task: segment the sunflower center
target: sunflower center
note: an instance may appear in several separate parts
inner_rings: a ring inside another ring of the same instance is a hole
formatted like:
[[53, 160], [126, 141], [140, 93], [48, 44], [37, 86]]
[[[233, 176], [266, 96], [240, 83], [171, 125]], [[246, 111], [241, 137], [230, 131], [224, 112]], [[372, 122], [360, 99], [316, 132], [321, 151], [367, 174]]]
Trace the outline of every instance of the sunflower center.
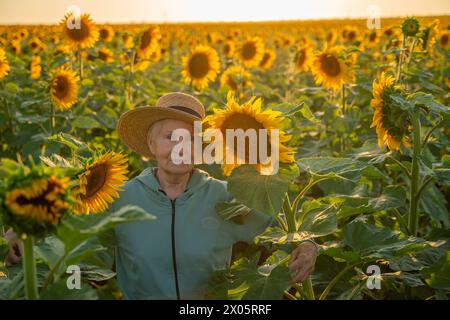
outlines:
[[444, 34], [441, 38], [441, 43], [444, 47], [445, 46], [448, 44], [449, 40], [449, 36], [446, 34]]
[[356, 37], [356, 33], [355, 31], [351, 31], [347, 33], [347, 36], [348, 40], [353, 41]]
[[190, 75], [194, 78], [202, 78], [206, 76], [210, 69], [209, 60], [206, 54], [202, 53], [198, 53], [193, 55], [189, 61], [189, 71]]
[[377, 36], [376, 32], [372, 32], [369, 37], [369, 41], [372, 42], [374, 42], [375, 41]]
[[251, 59], [255, 56], [256, 52], [256, 47], [254, 43], [252, 42], [247, 42], [243, 45], [242, 50], [242, 55], [245, 60], [249, 60]]
[[382, 119], [381, 119], [383, 128], [387, 131], [390, 136], [394, 137], [397, 141], [402, 141], [403, 137], [410, 133], [410, 122], [408, 116], [405, 111], [400, 108], [391, 97], [391, 94], [395, 93], [395, 89], [388, 87], [383, 90], [382, 97], [383, 103], [382, 110]]
[[322, 56], [321, 62], [322, 68], [325, 73], [330, 76], [336, 76], [340, 74], [341, 70], [341, 68], [338, 60], [334, 55], [328, 54], [326, 54]]
[[41, 206], [46, 208], [48, 212], [50, 212], [54, 201], [50, 201], [45, 197], [54, 190], [55, 186], [56, 186], [54, 182], [50, 181], [49, 181], [46, 189], [41, 190], [41, 191], [38, 196], [29, 199], [23, 195], [19, 196], [16, 201], [17, 204], [21, 206], [30, 205], [37, 207]]
[[104, 163], [105, 164], [100, 164], [90, 169], [90, 172], [87, 179], [86, 193], [86, 197], [90, 197], [96, 194], [105, 184], [107, 177], [108, 169], [108, 165]]
[[142, 34], [140, 44], [140, 49], [144, 49], [148, 47], [150, 45], [152, 38], [152, 36], [150, 30], [147, 30]]
[[[240, 113], [235, 113], [229, 117], [225, 120], [222, 126], [222, 129], [225, 138], [226, 134], [226, 129], [234, 129], [232, 130], [241, 129], [245, 131], [249, 129], [256, 129], [257, 143], [256, 149], [254, 146], [250, 146], [251, 141], [249, 136], [245, 135], [245, 162], [248, 163], [250, 162], [250, 150], [257, 152], [256, 157], [260, 162], [259, 153], [259, 129], [264, 129], [265, 127], [258, 121], [253, 117], [249, 115]], [[234, 137], [234, 152], [235, 158], [237, 155], [237, 149], [238, 137]], [[271, 155], [271, 148], [268, 136], [267, 140], [267, 155]], [[231, 142], [227, 142], [226, 138], [225, 139], [225, 146], [232, 143]]]
[[104, 29], [101, 29], [100, 32], [100, 38], [103, 40], [108, 38], [109, 34], [108, 30]]
[[70, 84], [66, 76], [61, 75], [56, 78], [54, 86], [55, 92], [55, 96], [61, 99], [65, 98], [67, 95], [69, 90]]
[[227, 43], [224, 47], [224, 53], [225, 55], [229, 55], [231, 50], [231, 46], [228, 44]]
[[81, 19], [80, 24], [80, 28], [74, 28], [70, 29], [66, 27], [66, 29], [70, 38], [74, 40], [79, 41], [83, 40], [89, 37], [90, 31], [89, 27], [83, 19]]
[[265, 53], [263, 56], [262, 61], [261, 59], [260, 65], [263, 66], [267, 63], [268, 63], [270, 56], [270, 54], [269, 53]]

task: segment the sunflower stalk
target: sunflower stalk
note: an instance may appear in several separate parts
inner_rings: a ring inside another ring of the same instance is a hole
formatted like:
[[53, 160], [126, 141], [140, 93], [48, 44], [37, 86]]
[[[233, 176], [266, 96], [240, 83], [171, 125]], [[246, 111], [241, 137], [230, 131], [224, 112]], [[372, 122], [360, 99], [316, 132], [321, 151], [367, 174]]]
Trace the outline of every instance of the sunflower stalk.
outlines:
[[406, 43], [406, 38], [404, 34], [402, 37], [402, 46], [400, 50], [399, 56], [399, 60], [397, 68], [396, 81], [401, 83], [401, 72], [403, 61], [403, 54], [405, 49]]
[[27, 299], [34, 300], [38, 299], [37, 278], [36, 273], [37, 275], [33, 249], [34, 245], [34, 238], [29, 234], [23, 241], [24, 252], [23, 253], [23, 266], [25, 287], [25, 291]]
[[78, 50], [78, 54], [79, 70], [79, 75], [81, 81], [83, 78], [83, 65], [82, 54], [82, 50], [79, 46]]
[[53, 102], [52, 103], [51, 101], [50, 106], [51, 104], [50, 117], [51, 135], [53, 136], [55, 133], [56, 122], [55, 111], [55, 106]]
[[410, 190], [410, 203], [408, 221], [408, 228], [412, 236], [416, 236], [418, 227], [418, 207], [420, 195], [418, 192], [419, 188], [420, 171], [418, 162], [422, 144], [421, 139], [420, 109], [416, 109], [412, 115], [413, 135], [413, 153], [411, 173]]

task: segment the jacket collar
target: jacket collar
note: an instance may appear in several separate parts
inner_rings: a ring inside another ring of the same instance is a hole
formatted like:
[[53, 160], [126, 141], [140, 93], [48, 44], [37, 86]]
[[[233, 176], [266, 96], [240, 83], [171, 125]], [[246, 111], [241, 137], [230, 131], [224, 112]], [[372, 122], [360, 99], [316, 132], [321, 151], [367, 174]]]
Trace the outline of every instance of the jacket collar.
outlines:
[[[184, 194], [190, 195], [206, 183], [211, 178], [207, 172], [197, 168], [194, 168], [191, 176], [188, 183], [187, 188]], [[161, 187], [153, 171], [154, 167], [147, 167], [135, 178], [152, 190], [157, 191], [161, 189]]]

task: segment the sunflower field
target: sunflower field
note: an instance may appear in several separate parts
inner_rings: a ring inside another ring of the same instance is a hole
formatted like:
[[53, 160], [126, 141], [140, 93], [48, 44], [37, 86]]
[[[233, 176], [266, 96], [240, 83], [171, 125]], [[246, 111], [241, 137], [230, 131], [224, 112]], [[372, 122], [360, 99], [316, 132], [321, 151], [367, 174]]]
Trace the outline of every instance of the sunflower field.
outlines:
[[[70, 13], [57, 25], [0, 26], [0, 299], [122, 299], [116, 281], [108, 232], [119, 224], [152, 219], [152, 214], [134, 205], [112, 213], [107, 208], [119, 195], [122, 185], [152, 163], [128, 149], [120, 142], [115, 128], [120, 114], [138, 106], [152, 105], [166, 92], [181, 91], [197, 96], [207, 109], [205, 126], [218, 129], [280, 128], [280, 169], [276, 175], [261, 175], [261, 165], [198, 165], [213, 177], [228, 181], [228, 189], [237, 199], [215, 206], [220, 216], [241, 225], [255, 209], [275, 217], [279, 225], [270, 227], [251, 244], [235, 243], [231, 268], [215, 272], [209, 283], [205, 299], [286, 299], [293, 300], [410, 299], [433, 300], [450, 298], [450, 49], [450, 16], [382, 19], [382, 29], [368, 29], [365, 20], [288, 21], [284, 22], [100, 25], [87, 14], [80, 16], [80, 28], [70, 28]], [[313, 239], [320, 246], [314, 272], [301, 284], [290, 285], [287, 263], [292, 246], [304, 239]], [[21, 241], [21, 263], [7, 263], [8, 237], [12, 230]], [[78, 265], [82, 287], [78, 290], [68, 289], [69, 268]]]

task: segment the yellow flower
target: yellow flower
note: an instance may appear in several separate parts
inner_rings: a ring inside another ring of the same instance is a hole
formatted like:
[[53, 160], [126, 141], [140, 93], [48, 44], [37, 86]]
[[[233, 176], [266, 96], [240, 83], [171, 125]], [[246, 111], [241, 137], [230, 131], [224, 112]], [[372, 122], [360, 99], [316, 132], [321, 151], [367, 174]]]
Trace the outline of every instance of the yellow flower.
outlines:
[[450, 32], [449, 30], [445, 30], [440, 33], [438, 42], [441, 48], [445, 50], [447, 50], [450, 46]]
[[351, 60], [344, 61], [339, 55], [341, 48], [336, 46], [330, 49], [325, 48], [323, 51], [315, 55], [311, 69], [317, 84], [322, 85], [326, 88], [331, 89], [340, 89], [343, 84], [352, 82], [354, 77], [354, 72], [351, 66]]
[[108, 152], [93, 162], [86, 165], [83, 173], [79, 174], [79, 186], [74, 189], [74, 197], [76, 201], [74, 208], [75, 214], [94, 214], [105, 211], [108, 207], [108, 203], [112, 203], [114, 199], [119, 197], [118, 191], [127, 179], [126, 175], [128, 171], [127, 168], [127, 159], [121, 154], [117, 154], [113, 152]]
[[[230, 91], [228, 95], [227, 104], [225, 109], [214, 109], [214, 114], [206, 117], [203, 121], [208, 129], [217, 129], [221, 131], [224, 138], [224, 157], [222, 167], [223, 174], [227, 176], [231, 174], [232, 170], [239, 166], [236, 150], [233, 150], [234, 154], [234, 161], [231, 163], [226, 163], [226, 153], [232, 151], [227, 148], [226, 133], [226, 129], [241, 129], [245, 131], [248, 129], [268, 129], [267, 147], [269, 155], [271, 151], [270, 140], [270, 133], [272, 129], [279, 129], [279, 160], [284, 163], [290, 163], [294, 161], [295, 150], [283, 144], [291, 139], [291, 135], [286, 135], [282, 129], [282, 122], [284, 118], [280, 112], [269, 109], [261, 110], [262, 102], [261, 98], [252, 97], [249, 101], [239, 105]], [[257, 163], [254, 165], [256, 170], [261, 173], [271, 169], [271, 165], [263, 165], [258, 155]], [[246, 139], [245, 159], [241, 159], [246, 163], [250, 162], [248, 139]]]
[[71, 108], [74, 103], [76, 102], [78, 93], [79, 85], [78, 86], [79, 78], [75, 73], [75, 72], [63, 66], [53, 71], [53, 77], [50, 86], [51, 100], [57, 105], [61, 111]]
[[220, 78], [220, 83], [221, 87], [228, 87], [230, 91], [236, 92], [241, 88], [246, 88], [252, 86], [251, 79], [251, 74], [242, 67], [240, 66], [231, 66], [224, 71]]
[[184, 68], [182, 74], [186, 82], [191, 83], [196, 89], [201, 90], [207, 87], [210, 81], [214, 81], [219, 71], [220, 65], [219, 57], [216, 51], [212, 48], [204, 45], [200, 45], [195, 47], [190, 56], [186, 56], [182, 58]]
[[74, 48], [81, 48], [81, 49], [93, 47], [98, 39], [99, 35], [98, 31], [89, 14], [82, 14], [79, 18], [79, 29], [76, 22], [77, 18], [76, 20], [74, 13], [68, 13], [64, 18], [61, 23], [62, 32], [68, 45]]
[[110, 26], [104, 26], [100, 28], [99, 33], [99, 40], [102, 41], [106, 42], [110, 42], [113, 40], [114, 36], [114, 31], [112, 27]]
[[271, 68], [276, 56], [275, 51], [271, 49], [265, 49], [264, 55], [259, 64], [259, 67], [263, 69], [263, 70], [267, 70]]
[[113, 54], [111, 50], [105, 47], [98, 49], [98, 58], [103, 61], [107, 63], [113, 62], [114, 60]]
[[41, 224], [46, 224], [57, 225], [63, 213], [69, 208], [69, 204], [62, 198], [66, 193], [68, 178], [59, 179], [54, 176], [50, 176], [49, 178], [33, 180], [29, 186], [16, 188], [7, 193], [5, 199], [5, 203], [9, 210], [13, 215], [27, 218]]
[[313, 60], [313, 49], [308, 46], [304, 46], [296, 50], [296, 52], [294, 58], [294, 63], [295, 69], [301, 72], [308, 72], [311, 67]]
[[155, 51], [156, 51], [159, 45], [159, 40], [161, 39], [161, 35], [160, 30], [158, 26], [150, 26], [149, 28], [142, 32], [139, 38], [139, 43], [137, 48], [137, 52], [140, 56], [144, 58], [148, 57]]
[[40, 62], [41, 64], [41, 60], [40, 56], [34, 55], [33, 54], [30, 65], [30, 79], [38, 79], [41, 75], [42, 68], [41, 67]]
[[402, 142], [406, 147], [410, 147], [408, 136], [410, 131], [410, 127], [408, 114], [400, 108], [390, 96], [392, 94], [400, 92], [400, 86], [395, 85], [395, 78], [382, 73], [380, 78], [378, 81], [374, 80], [373, 85], [373, 98], [371, 101], [371, 105], [375, 110], [371, 127], [376, 127], [376, 131], [378, 138], [378, 144], [380, 148], [387, 145], [390, 150], [399, 150]]
[[233, 41], [229, 40], [225, 42], [223, 46], [223, 53], [225, 56], [225, 57], [229, 59], [232, 58], [235, 52], [235, 44]]
[[262, 59], [264, 54], [264, 44], [261, 38], [257, 37], [253, 37], [246, 40], [240, 47], [238, 52], [238, 56], [240, 60], [244, 66], [249, 67], [258, 66]]
[[0, 47], [0, 80], [6, 77], [8, 74], [10, 70], [10, 66], [7, 59], [6, 54], [3, 48]]

